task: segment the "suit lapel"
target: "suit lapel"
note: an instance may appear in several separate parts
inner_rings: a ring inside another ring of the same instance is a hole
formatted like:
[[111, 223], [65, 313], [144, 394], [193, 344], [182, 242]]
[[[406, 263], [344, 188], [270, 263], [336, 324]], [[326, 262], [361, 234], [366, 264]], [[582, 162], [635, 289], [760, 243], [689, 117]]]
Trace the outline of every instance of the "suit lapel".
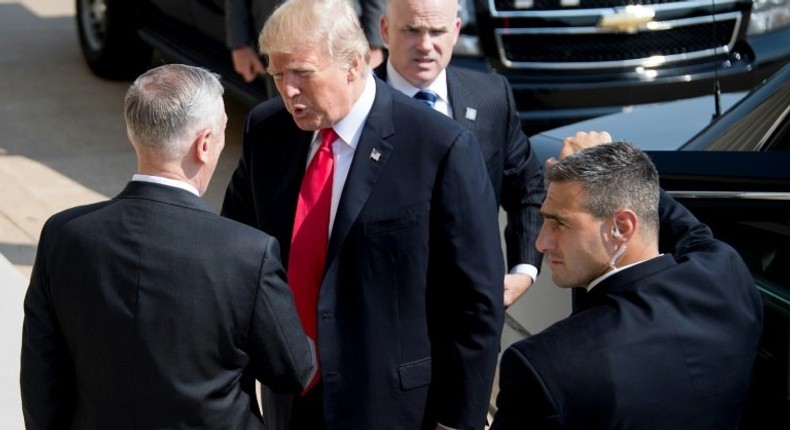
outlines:
[[392, 90], [386, 84], [376, 78], [376, 95], [373, 105], [364, 125], [350, 168], [338, 206], [330, 239], [327, 257], [327, 268], [332, 263], [347, 235], [367, 200], [390, 157], [393, 147], [387, 140], [394, 132], [392, 116]]
[[[296, 208], [296, 204], [307, 167], [307, 161], [309, 154], [314, 132], [310, 131], [305, 131], [294, 127], [294, 141], [287, 143], [277, 148], [282, 152], [282, 156], [274, 159], [285, 160], [281, 176], [277, 185], [277, 196], [276, 201], [286, 201], [294, 203], [289, 206], [288, 218], [293, 224]], [[280, 198], [280, 195], [289, 196], [284, 199]]]
[[470, 93], [468, 89], [469, 85], [463, 85], [457, 71], [451, 67], [447, 67], [446, 74], [449, 100], [453, 114], [454, 119], [465, 128], [471, 130], [475, 130], [478, 118], [479, 110], [475, 105], [476, 98]]

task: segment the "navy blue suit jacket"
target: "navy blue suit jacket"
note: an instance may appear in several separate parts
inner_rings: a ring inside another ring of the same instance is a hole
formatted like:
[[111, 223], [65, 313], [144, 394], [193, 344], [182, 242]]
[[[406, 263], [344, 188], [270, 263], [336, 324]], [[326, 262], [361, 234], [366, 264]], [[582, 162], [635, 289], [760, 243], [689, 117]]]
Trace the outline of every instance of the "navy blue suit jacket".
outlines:
[[[481, 429], [485, 422], [504, 315], [502, 301], [504, 268], [497, 225], [497, 206], [483, 161], [473, 135], [448, 118], [407, 97], [376, 78], [376, 97], [363, 129], [342, 194], [332, 230], [318, 305], [318, 344], [324, 392], [324, 407], [328, 429], [384, 428], [393, 430], [431, 428], [438, 422], [461, 429]], [[227, 190], [222, 213], [275, 235], [283, 245], [282, 256], [287, 256], [297, 198], [313, 133], [298, 129], [279, 97], [254, 107], [245, 126], [242, 157]]]
[[[542, 218], [539, 211], [545, 197], [545, 189], [542, 163], [533, 150], [527, 137], [523, 132], [509, 83], [503, 76], [450, 65], [446, 70], [446, 75], [449, 101], [455, 121], [474, 134], [482, 152], [497, 201], [506, 212], [507, 220], [504, 233], [508, 268], [520, 263], [531, 264], [540, 270], [543, 256], [536, 248], [535, 243], [542, 224]], [[377, 76], [387, 81], [386, 61], [376, 69]]]
[[492, 430], [527, 429], [654, 429], [717, 430], [737, 428], [747, 391], [761, 331], [762, 317], [761, 300], [749, 271], [736, 251], [726, 244], [713, 238], [711, 231], [685, 208], [663, 192], [660, 208], [662, 237], [668, 240], [674, 251], [615, 273], [593, 288], [579, 311], [533, 336], [519, 341], [507, 348], [500, 364], [500, 390]]

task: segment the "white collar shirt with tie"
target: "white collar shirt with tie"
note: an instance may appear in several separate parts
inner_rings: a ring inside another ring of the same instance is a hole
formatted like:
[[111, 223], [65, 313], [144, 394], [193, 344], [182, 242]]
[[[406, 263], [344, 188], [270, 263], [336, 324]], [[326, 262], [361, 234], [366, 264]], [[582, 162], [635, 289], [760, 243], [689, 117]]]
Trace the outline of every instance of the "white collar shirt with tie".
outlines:
[[[446, 70], [443, 69], [436, 78], [426, 89], [429, 89], [438, 96], [433, 108], [447, 116], [453, 119], [452, 110], [450, 106], [446, 78]], [[388, 59], [387, 66], [387, 81], [392, 87], [412, 98], [420, 89], [411, 84], [397, 72]]]
[[[360, 98], [356, 101], [351, 110], [345, 117], [332, 126], [338, 137], [332, 144], [334, 163], [334, 168], [329, 230], [330, 237], [343, 188], [349, 172], [355, 150], [359, 142], [363, 127], [372, 107], [376, 93], [375, 81], [371, 75], [366, 80], [365, 88]], [[308, 158], [307, 166], [317, 150], [321, 141], [319, 131], [315, 131]]]
[[[433, 82], [427, 88], [434, 92], [438, 96], [433, 108], [451, 118], [454, 118], [449, 101], [447, 82], [446, 69], [443, 69]], [[387, 82], [395, 89], [409, 96], [413, 97], [420, 89], [412, 85], [396, 71], [388, 59], [386, 66], [387, 68]], [[534, 282], [538, 273], [538, 268], [530, 264], [520, 263], [510, 268], [509, 273], [518, 273], [530, 275]]]

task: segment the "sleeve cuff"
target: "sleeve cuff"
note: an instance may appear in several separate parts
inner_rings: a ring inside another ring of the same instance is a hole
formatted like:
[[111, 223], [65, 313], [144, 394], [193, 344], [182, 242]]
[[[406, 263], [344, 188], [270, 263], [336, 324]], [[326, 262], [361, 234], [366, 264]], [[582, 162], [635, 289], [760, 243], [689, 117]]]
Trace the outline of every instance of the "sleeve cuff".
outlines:
[[532, 279], [534, 283], [538, 274], [538, 269], [534, 266], [530, 264], [518, 264], [510, 269], [509, 274], [524, 274], [529, 275]]

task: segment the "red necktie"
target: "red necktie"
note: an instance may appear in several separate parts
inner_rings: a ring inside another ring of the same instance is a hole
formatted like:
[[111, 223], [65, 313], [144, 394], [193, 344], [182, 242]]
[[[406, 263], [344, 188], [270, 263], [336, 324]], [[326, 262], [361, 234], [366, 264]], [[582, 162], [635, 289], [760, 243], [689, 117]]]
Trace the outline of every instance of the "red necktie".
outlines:
[[[331, 144], [338, 137], [332, 128], [320, 130], [322, 139], [320, 147], [311, 160], [304, 176], [298, 199], [288, 263], [288, 281], [293, 292], [296, 308], [307, 335], [317, 343], [317, 328], [316, 317], [318, 296], [323, 274], [327, 248], [331, 205], [334, 162]], [[320, 377], [320, 371], [317, 371], [315, 376], [305, 389], [303, 394], [311, 390]]]

